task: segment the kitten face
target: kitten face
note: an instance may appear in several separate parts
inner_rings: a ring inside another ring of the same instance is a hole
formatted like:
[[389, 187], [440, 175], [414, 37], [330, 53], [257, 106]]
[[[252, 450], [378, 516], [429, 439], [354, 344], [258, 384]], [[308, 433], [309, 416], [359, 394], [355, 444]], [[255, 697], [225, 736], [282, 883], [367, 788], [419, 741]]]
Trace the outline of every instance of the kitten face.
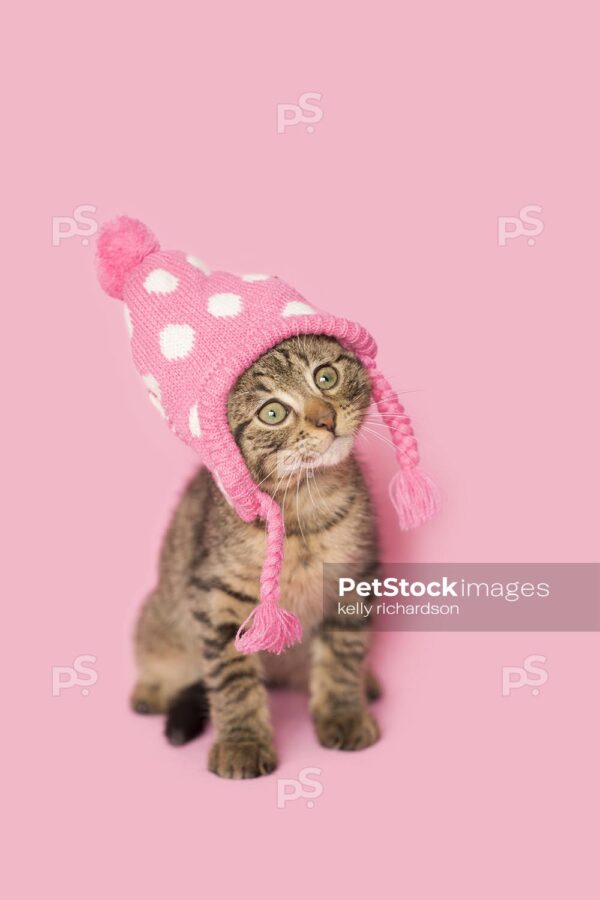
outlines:
[[240, 377], [231, 391], [228, 400], [228, 419], [230, 428], [254, 479], [258, 482], [278, 482], [284, 475], [291, 476], [324, 466], [334, 466], [347, 457], [352, 448], [355, 436], [370, 403], [371, 387], [367, 372], [354, 354], [346, 350], [334, 339], [322, 335], [295, 337], [282, 342], [263, 356]]

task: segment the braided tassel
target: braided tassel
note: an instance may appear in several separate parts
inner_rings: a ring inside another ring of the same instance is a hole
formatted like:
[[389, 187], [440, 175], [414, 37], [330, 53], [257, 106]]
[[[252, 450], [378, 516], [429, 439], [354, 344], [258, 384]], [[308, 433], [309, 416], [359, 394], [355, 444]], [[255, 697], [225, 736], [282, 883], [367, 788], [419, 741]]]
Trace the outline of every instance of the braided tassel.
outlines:
[[260, 604], [253, 609], [238, 631], [235, 641], [236, 649], [242, 653], [248, 654], [260, 651], [267, 651], [279, 654], [285, 649], [300, 641], [302, 637], [302, 626], [294, 614], [280, 607], [280, 575], [283, 562], [284, 530], [282, 513], [278, 504], [264, 492], [261, 496], [261, 516], [266, 520], [267, 538], [267, 552], [261, 575]]
[[420, 468], [418, 447], [411, 422], [398, 398], [396, 393], [378, 369], [373, 359], [368, 358], [362, 360], [368, 370], [372, 381], [373, 398], [389, 429], [392, 441], [395, 447], [399, 470], [390, 483], [390, 497], [398, 515], [400, 527], [405, 530], [416, 527], [432, 518], [440, 509], [440, 499], [438, 490], [428, 475]]

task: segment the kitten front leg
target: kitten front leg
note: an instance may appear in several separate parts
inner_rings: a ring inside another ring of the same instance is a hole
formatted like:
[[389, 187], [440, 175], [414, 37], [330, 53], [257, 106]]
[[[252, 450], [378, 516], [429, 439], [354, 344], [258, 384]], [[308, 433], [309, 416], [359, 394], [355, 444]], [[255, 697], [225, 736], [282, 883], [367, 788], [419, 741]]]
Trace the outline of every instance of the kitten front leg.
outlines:
[[325, 622], [313, 640], [310, 679], [310, 708], [318, 738], [322, 746], [344, 750], [360, 750], [374, 744], [380, 737], [378, 724], [367, 708], [365, 662], [368, 649], [369, 635], [359, 622], [352, 621], [344, 631]]
[[216, 732], [216, 739], [209, 753], [208, 769], [221, 777], [236, 779], [257, 777], [272, 772], [277, 764], [265, 685], [260, 660], [256, 655], [245, 656], [236, 650], [234, 644], [235, 635], [248, 610], [227, 594], [218, 591], [209, 604], [212, 614], [203, 613], [202, 643], [206, 668], [204, 678], [210, 699], [211, 716]]

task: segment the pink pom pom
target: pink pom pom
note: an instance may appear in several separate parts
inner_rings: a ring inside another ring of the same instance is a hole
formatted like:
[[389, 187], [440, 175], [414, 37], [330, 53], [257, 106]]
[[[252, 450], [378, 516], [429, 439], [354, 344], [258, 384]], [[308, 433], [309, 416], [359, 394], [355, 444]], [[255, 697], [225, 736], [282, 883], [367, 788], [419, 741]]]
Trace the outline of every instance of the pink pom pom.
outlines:
[[302, 627], [297, 617], [274, 602], [263, 601], [254, 609], [238, 631], [235, 641], [236, 648], [239, 652], [248, 654], [260, 651], [267, 651], [278, 654], [288, 647], [300, 642], [302, 635]]
[[160, 250], [160, 245], [151, 231], [141, 221], [123, 216], [111, 222], [107, 223], [101, 228], [97, 241], [96, 254], [98, 278], [101, 286], [109, 295], [118, 299], [122, 299], [125, 279], [129, 272], [141, 263], [147, 255]]
[[418, 526], [429, 520], [440, 510], [440, 498], [436, 487], [428, 475], [418, 467], [411, 467], [399, 470], [390, 483], [390, 496], [397, 512], [400, 526], [404, 531]]

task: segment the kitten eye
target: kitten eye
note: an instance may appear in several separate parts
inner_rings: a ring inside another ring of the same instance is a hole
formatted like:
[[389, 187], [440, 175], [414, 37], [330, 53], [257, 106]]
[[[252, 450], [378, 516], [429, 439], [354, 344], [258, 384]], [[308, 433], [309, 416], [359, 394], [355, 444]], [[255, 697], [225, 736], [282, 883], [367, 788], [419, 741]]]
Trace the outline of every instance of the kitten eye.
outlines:
[[337, 370], [333, 366], [325, 365], [318, 368], [315, 372], [313, 377], [316, 385], [322, 390], [328, 390], [335, 386], [339, 378]]
[[277, 425], [283, 422], [288, 417], [288, 410], [281, 402], [272, 400], [263, 405], [257, 414], [259, 419], [263, 422], [270, 425]]

